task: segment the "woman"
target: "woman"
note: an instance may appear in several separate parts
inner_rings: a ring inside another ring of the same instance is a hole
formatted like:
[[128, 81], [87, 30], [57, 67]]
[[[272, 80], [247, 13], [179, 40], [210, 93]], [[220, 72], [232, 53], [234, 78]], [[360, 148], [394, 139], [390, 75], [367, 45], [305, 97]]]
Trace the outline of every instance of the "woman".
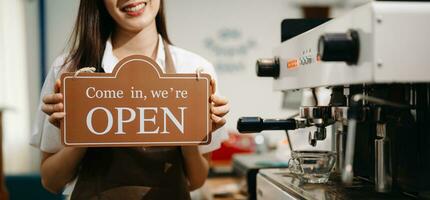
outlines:
[[[59, 58], [55, 61], [46, 79], [42, 92], [43, 102], [40, 106], [44, 113], [39, 111], [32, 144], [40, 148], [42, 152], [41, 171], [42, 182], [45, 188], [52, 192], [59, 192], [67, 185], [64, 194], [70, 194], [72, 199], [189, 199], [189, 191], [201, 187], [208, 175], [208, 153], [219, 147], [220, 140], [226, 135], [219, 128], [225, 124], [224, 116], [229, 110], [227, 100], [216, 95], [212, 95], [210, 99], [212, 103], [211, 114], [213, 125], [212, 144], [199, 146], [149, 148], [83, 148], [65, 147], [61, 145], [58, 127], [65, 114], [63, 111], [62, 96], [59, 92], [60, 80], [55, 81], [63, 71], [75, 71], [83, 67], [96, 66], [98, 71], [110, 73], [117, 62], [128, 55], [141, 54], [151, 57], [168, 73], [192, 73], [200, 66], [215, 79], [214, 68], [206, 60], [195, 54], [171, 45], [166, 31], [163, 4], [163, 0], [99, 0], [95, 1], [81, 0], [77, 19], [73, 35], [69, 54]], [[214, 80], [211, 85], [215, 87]]]

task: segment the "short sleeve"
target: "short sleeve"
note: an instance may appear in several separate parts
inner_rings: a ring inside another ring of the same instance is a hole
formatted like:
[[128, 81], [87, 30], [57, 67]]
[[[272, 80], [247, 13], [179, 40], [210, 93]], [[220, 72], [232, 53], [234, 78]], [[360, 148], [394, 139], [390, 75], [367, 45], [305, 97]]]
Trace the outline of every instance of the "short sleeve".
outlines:
[[60, 130], [49, 122], [46, 114], [41, 110], [42, 104], [42, 99], [45, 95], [54, 93], [54, 88], [55, 82], [58, 77], [61, 66], [64, 60], [64, 57], [59, 57], [53, 64], [48, 73], [45, 79], [41, 92], [37, 109], [35, 115], [35, 121], [33, 122], [32, 133], [30, 140], [30, 145], [40, 149], [42, 151], [50, 153], [54, 153], [58, 151], [63, 148], [60, 138]]

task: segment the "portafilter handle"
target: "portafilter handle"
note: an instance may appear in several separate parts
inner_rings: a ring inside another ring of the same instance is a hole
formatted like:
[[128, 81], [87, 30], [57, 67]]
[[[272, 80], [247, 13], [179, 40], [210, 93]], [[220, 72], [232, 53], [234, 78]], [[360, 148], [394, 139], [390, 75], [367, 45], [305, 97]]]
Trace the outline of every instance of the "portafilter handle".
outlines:
[[263, 119], [259, 117], [240, 117], [237, 123], [237, 128], [240, 133], [253, 133], [260, 132], [264, 130], [293, 130], [297, 129], [296, 120], [292, 119]]
[[291, 141], [289, 135], [288, 130], [294, 130], [298, 128], [299, 124], [296, 120], [291, 118], [287, 119], [263, 119], [259, 117], [243, 117], [238, 119], [237, 125], [237, 129], [238, 129], [240, 133], [253, 133], [260, 132], [264, 130], [285, 130], [289, 146], [290, 151], [293, 152], [293, 149]]

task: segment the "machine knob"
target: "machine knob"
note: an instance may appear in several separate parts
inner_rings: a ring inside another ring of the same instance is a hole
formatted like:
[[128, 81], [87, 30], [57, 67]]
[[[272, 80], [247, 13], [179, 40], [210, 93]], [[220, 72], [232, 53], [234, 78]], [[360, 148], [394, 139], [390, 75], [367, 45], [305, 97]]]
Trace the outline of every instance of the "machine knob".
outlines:
[[253, 133], [260, 132], [264, 130], [292, 130], [296, 129], [296, 121], [293, 119], [263, 119], [259, 117], [240, 117], [237, 123], [237, 128], [240, 133]]
[[357, 31], [351, 30], [346, 33], [331, 33], [322, 35], [319, 39], [318, 44], [318, 52], [321, 57], [321, 61], [343, 61], [350, 65], [357, 63], [359, 55], [359, 36]]
[[272, 58], [258, 59], [256, 63], [256, 68], [257, 76], [262, 77], [271, 77], [275, 78], [279, 77], [280, 71], [280, 67], [279, 58], [275, 57], [276, 58]]

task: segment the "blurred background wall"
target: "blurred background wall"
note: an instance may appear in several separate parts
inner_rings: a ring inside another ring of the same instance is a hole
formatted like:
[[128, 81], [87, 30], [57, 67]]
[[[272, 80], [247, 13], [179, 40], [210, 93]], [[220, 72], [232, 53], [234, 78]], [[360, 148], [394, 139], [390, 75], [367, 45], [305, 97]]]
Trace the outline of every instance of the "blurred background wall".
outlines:
[[[30, 87], [30, 71], [28, 65], [29, 63], [27, 59], [26, 18], [25, 1], [6, 1], [2, 0], [0, 3], [0, 93], [0, 107], [4, 108], [3, 127], [4, 134], [3, 139], [5, 170], [11, 173], [21, 173], [30, 171], [31, 151], [28, 145], [28, 140], [30, 131], [31, 117], [30, 92], [33, 88]], [[33, 67], [37, 69], [39, 65]]]
[[[272, 79], [257, 78], [255, 74], [255, 62], [258, 57], [271, 57], [273, 48], [280, 43], [280, 22], [286, 18], [296, 18], [303, 17], [299, 6], [306, 3], [313, 4], [325, 3], [334, 5], [330, 15], [337, 16], [355, 5], [362, 4], [366, 0], [344, 1], [340, 0], [314, 1], [282, 0], [166, 0], [168, 32], [174, 44], [185, 49], [198, 53], [213, 63], [218, 74], [219, 83], [218, 87], [222, 94], [230, 100], [231, 108], [228, 118], [227, 129], [231, 132], [235, 132], [237, 118], [243, 116], [286, 117], [298, 111], [283, 109], [281, 105], [282, 99], [282, 93], [272, 91]], [[18, 0], [14, 1], [0, 0], [0, 107], [8, 107], [4, 119], [4, 131], [5, 171], [9, 174], [37, 172], [39, 167], [39, 152], [28, 145], [31, 126], [38, 103], [40, 89], [43, 77], [56, 57], [64, 53], [68, 38], [72, 30], [79, 3], [79, 0]], [[276, 138], [283, 137], [283, 132], [269, 136]], [[296, 136], [300, 140], [306, 140], [301, 136]]]

